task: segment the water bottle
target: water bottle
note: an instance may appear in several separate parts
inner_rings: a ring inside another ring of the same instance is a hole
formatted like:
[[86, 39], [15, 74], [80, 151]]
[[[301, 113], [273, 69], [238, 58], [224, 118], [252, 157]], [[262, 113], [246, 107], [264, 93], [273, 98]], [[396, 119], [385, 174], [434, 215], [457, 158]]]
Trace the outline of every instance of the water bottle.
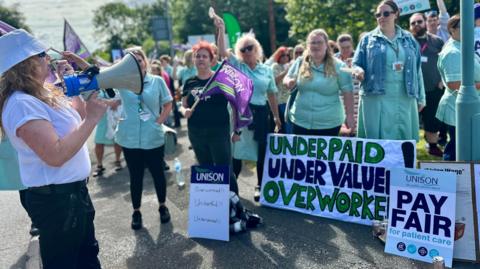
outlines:
[[178, 158], [175, 158], [174, 162], [175, 172], [177, 184], [180, 187], [184, 186], [185, 182], [184, 178], [181, 172], [182, 167], [181, 163]]

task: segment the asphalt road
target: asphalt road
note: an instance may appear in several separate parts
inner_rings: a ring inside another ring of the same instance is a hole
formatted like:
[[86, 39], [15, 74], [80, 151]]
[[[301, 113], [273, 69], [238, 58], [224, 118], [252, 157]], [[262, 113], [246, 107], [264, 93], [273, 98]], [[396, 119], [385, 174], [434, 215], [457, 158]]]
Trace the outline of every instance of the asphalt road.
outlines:
[[[128, 172], [126, 168], [118, 172], [113, 171], [113, 148], [107, 148], [105, 165], [108, 169], [104, 177], [91, 179], [89, 186], [90, 192], [96, 211], [96, 235], [100, 245], [100, 258], [104, 268], [246, 268], [431, 268], [431, 265], [384, 253], [384, 244], [371, 236], [371, 227], [305, 215], [298, 213], [263, 207], [253, 201], [253, 194], [256, 178], [253, 165], [245, 165], [238, 181], [243, 204], [262, 216], [266, 222], [263, 226], [245, 233], [232, 235], [229, 242], [188, 238], [187, 229], [188, 214], [189, 184], [182, 188], [177, 188], [172, 171], [167, 172], [168, 189], [167, 202], [172, 218], [169, 224], [160, 224], [157, 199], [150, 174], [146, 173], [142, 206], [144, 229], [136, 232], [130, 229], [131, 209]], [[29, 219], [21, 207], [17, 192], [0, 192], [0, 268], [25, 268], [27, 247], [29, 243]], [[186, 134], [186, 127], [179, 129], [179, 144], [176, 155], [182, 161], [184, 177], [189, 178], [190, 166], [195, 163], [193, 152], [188, 149], [189, 143]], [[476, 264], [454, 262], [454, 268], [479, 268]], [[167, 156], [167, 161], [173, 169], [173, 156]], [[93, 144], [90, 140], [89, 145], [92, 150]]]

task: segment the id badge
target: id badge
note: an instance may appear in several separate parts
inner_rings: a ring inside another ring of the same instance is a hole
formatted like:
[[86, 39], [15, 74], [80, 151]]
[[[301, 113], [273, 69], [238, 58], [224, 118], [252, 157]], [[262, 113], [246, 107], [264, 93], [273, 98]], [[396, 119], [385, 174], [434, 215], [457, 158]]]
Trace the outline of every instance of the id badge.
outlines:
[[427, 63], [428, 62], [428, 58], [425, 56], [421, 56], [421, 62], [423, 63]]
[[141, 111], [140, 113], [139, 111], [139, 118], [143, 121], [145, 122], [149, 120], [151, 116], [151, 114], [150, 113], [145, 111]]
[[404, 66], [403, 62], [397, 61], [398, 62], [394, 62], [392, 65], [392, 70], [396, 72], [400, 72], [403, 71]]

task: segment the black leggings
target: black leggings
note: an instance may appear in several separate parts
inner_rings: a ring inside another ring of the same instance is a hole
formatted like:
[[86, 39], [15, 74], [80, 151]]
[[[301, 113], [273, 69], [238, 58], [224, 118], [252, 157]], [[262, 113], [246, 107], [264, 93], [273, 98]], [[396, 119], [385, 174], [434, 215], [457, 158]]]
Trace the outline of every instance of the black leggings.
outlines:
[[123, 149], [125, 159], [130, 175], [130, 189], [133, 209], [139, 209], [141, 205], [141, 201], [143, 188], [143, 180], [145, 168], [146, 166], [152, 175], [157, 196], [159, 203], [163, 204], [166, 200], [166, 179], [164, 171], [164, 146], [152, 149], [133, 149], [122, 147]]
[[293, 134], [298, 135], [305, 135], [324, 136], [338, 136], [341, 126], [339, 126], [329, 129], [307, 129], [299, 126], [295, 124], [293, 124]]
[[[263, 173], [263, 168], [265, 159], [266, 147], [266, 143], [258, 143], [258, 156], [256, 164], [257, 174], [257, 185], [260, 186], [262, 185]], [[233, 170], [237, 180], [242, 168], [242, 160], [237, 159], [233, 158], [232, 165], [233, 163]]]

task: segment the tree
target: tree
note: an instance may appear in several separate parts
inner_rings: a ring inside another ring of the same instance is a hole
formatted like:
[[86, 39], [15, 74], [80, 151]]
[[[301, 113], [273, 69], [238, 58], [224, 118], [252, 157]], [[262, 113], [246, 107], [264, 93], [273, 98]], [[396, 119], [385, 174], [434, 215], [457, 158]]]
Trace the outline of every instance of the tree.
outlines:
[[1, 20], [7, 23], [16, 28], [22, 28], [30, 32], [30, 31], [29, 27], [25, 24], [25, 18], [23, 14], [19, 11], [18, 10], [18, 5], [14, 5], [9, 7], [4, 6], [0, 4], [0, 20]]
[[[312, 30], [318, 28], [322, 28], [326, 30], [329, 35], [330, 39], [335, 39], [339, 34], [346, 33], [350, 33], [355, 39], [363, 32], [372, 30], [377, 26], [375, 18], [373, 16], [376, 7], [380, 1], [378, 0], [364, 0], [360, 1], [342, 0], [327, 0], [323, 1], [313, 0], [275, 0], [279, 3], [284, 5], [287, 13], [286, 18], [291, 24], [289, 36], [305, 40], [308, 33]], [[459, 4], [458, 0], [444, 0], [448, 10], [451, 15], [459, 13]], [[408, 20], [409, 16], [401, 16], [399, 23], [404, 29], [408, 29]], [[430, 0], [431, 8], [436, 9], [436, 0]]]
[[[268, 0], [246, 1], [248, 0], [228, 0], [220, 1], [212, 0], [208, 1], [200, 0], [184, 0], [182, 1], [172, 1], [171, 14], [173, 18], [173, 29], [175, 38], [181, 42], [186, 42], [188, 35], [213, 34], [215, 33], [213, 22], [208, 16], [208, 8], [212, 5], [220, 16], [223, 12], [229, 12], [236, 16], [241, 28], [243, 32], [248, 32], [251, 28], [262, 45], [266, 55], [271, 54], [270, 47], [268, 17]], [[284, 18], [285, 11], [282, 4], [275, 3], [274, 7], [275, 11], [275, 19], [277, 31], [276, 38], [279, 44], [291, 43], [288, 34], [289, 23]]]
[[132, 45], [141, 45], [147, 40], [151, 38], [151, 34], [150, 23], [152, 16], [163, 13], [162, 2], [160, 0], [150, 5], [142, 5], [135, 7], [129, 7], [122, 2], [116, 2], [105, 4], [94, 11], [94, 17], [93, 21], [96, 29], [96, 33], [104, 38], [103, 42], [109, 50], [113, 48], [123, 48]]

